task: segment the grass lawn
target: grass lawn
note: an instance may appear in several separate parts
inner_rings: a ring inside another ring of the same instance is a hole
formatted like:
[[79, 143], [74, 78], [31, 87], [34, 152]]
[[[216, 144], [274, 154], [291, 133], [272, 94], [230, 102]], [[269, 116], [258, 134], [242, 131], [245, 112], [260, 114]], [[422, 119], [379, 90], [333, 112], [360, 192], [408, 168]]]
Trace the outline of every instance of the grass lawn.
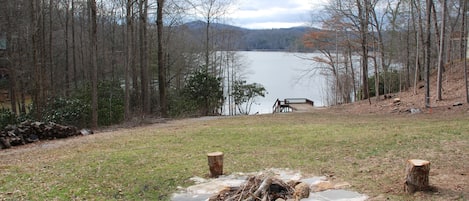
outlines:
[[[404, 115], [364, 115], [358, 116], [321, 113], [306, 113], [250, 116], [210, 119], [205, 118], [178, 120], [135, 128], [105, 132], [62, 140], [41, 142], [7, 150], [0, 150], [0, 200], [168, 200], [177, 187], [191, 185], [188, 179], [194, 176], [204, 177], [208, 175], [206, 152], [221, 151], [225, 153], [225, 173], [240, 172], [251, 172], [273, 167], [295, 169], [311, 175], [327, 175], [332, 180], [349, 182], [352, 189], [378, 199], [403, 200], [469, 200], [469, 119], [467, 115], [456, 115], [448, 118], [434, 114]], [[426, 159], [431, 162], [430, 184], [436, 188], [435, 192], [420, 193], [410, 196], [403, 193], [403, 185], [406, 160], [412, 158]]]

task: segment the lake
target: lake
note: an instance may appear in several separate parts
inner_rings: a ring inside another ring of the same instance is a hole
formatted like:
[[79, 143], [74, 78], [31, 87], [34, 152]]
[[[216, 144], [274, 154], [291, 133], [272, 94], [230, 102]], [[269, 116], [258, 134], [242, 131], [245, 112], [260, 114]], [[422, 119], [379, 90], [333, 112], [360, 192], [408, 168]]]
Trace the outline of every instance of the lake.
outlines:
[[277, 99], [294, 98], [307, 98], [314, 101], [315, 106], [323, 106], [323, 95], [325, 78], [319, 74], [307, 79], [299, 79], [305, 69], [311, 68], [314, 64], [312, 60], [301, 59], [306, 57], [311, 58], [316, 54], [312, 53], [298, 53], [276, 52], [252, 51], [240, 51], [239, 53], [245, 62], [243, 62], [246, 67], [246, 79], [249, 84], [254, 82], [262, 84], [266, 88], [267, 92], [266, 97], [256, 97], [256, 103], [252, 104], [251, 114], [258, 113], [264, 114], [267, 113], [272, 113], [272, 107]]

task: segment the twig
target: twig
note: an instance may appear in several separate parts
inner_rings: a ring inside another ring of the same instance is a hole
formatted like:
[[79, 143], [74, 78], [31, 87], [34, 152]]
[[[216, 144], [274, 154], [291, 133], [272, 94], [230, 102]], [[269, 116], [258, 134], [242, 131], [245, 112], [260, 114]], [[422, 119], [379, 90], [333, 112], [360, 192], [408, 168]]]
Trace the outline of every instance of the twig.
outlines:
[[252, 201], [256, 198], [259, 199], [259, 195], [263, 192], [266, 192], [270, 185], [271, 185], [272, 181], [273, 180], [269, 177], [265, 179], [264, 180], [261, 184], [259, 188], [257, 189], [251, 197], [245, 200], [246, 201]]

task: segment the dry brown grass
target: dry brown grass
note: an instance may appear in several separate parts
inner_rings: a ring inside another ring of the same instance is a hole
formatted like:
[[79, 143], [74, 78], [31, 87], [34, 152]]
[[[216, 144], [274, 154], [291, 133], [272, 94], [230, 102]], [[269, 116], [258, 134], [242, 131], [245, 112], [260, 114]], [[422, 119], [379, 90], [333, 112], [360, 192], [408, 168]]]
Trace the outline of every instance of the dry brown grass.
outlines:
[[[338, 114], [329, 110], [319, 110], [311, 113], [249, 116], [244, 117], [188, 119], [148, 125], [143, 127], [104, 132], [93, 135], [62, 140], [41, 142], [11, 149], [0, 151], [0, 199], [11, 200], [111, 200], [115, 199], [130, 200], [167, 200], [176, 187], [189, 185], [188, 178], [195, 176], [207, 176], [208, 170], [205, 153], [222, 150], [225, 154], [225, 173], [238, 172], [250, 172], [272, 167], [297, 169], [306, 174], [327, 176], [332, 180], [349, 182], [354, 190], [364, 193], [377, 200], [467, 200], [469, 196], [469, 121], [466, 114], [462, 114], [445, 117], [433, 114], [406, 115], [372, 114], [365, 115], [345, 114]], [[419, 193], [410, 196], [403, 193], [403, 184], [405, 161], [411, 158], [418, 158], [432, 161], [430, 182], [435, 188], [434, 192]]]

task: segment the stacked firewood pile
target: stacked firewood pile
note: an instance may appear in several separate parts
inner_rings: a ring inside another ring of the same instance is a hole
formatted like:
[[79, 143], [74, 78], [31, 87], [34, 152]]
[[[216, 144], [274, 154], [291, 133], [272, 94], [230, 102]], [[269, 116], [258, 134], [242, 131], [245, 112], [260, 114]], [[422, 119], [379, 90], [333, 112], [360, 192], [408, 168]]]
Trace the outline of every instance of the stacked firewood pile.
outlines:
[[283, 180], [267, 175], [250, 176], [246, 183], [239, 187], [235, 187], [227, 188], [221, 191], [216, 195], [212, 196], [208, 201], [236, 201], [240, 200], [247, 201], [265, 201], [288, 200], [298, 200], [309, 197], [310, 192], [310, 188], [307, 184], [295, 181], [284, 182]]
[[92, 132], [88, 130], [80, 130], [73, 126], [66, 126], [50, 122], [48, 123], [40, 122], [26, 121], [16, 125], [7, 125], [4, 129], [0, 131], [0, 149], [10, 148], [12, 146], [16, 146], [34, 142], [41, 140], [50, 140], [60, 138], [66, 138], [71, 136], [91, 134]]

